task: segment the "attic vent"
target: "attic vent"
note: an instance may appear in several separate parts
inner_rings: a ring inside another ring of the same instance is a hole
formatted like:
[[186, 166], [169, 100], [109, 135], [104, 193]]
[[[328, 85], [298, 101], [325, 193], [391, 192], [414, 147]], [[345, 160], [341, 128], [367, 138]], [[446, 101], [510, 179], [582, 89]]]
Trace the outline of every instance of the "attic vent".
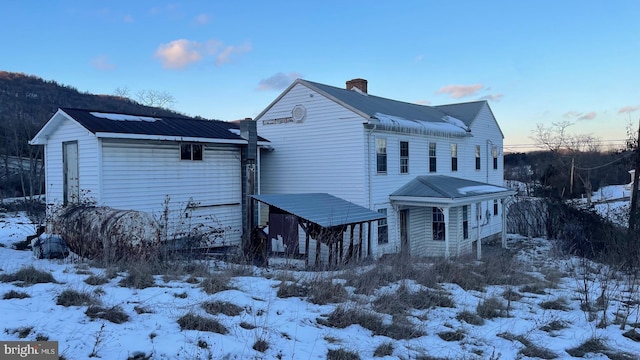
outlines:
[[296, 105], [292, 110], [292, 119], [296, 122], [302, 122], [306, 117], [306, 108], [302, 105]]

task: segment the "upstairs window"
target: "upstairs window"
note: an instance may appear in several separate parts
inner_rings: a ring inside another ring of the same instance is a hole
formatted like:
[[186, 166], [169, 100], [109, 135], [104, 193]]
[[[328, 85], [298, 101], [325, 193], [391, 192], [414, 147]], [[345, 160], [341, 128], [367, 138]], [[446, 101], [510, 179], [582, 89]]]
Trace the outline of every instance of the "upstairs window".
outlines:
[[457, 144], [451, 144], [451, 171], [454, 172], [458, 170], [458, 161], [457, 148]]
[[498, 200], [494, 200], [493, 205], [493, 215], [496, 216], [498, 215]]
[[409, 143], [405, 141], [401, 141], [400, 144], [400, 173], [403, 174], [407, 174], [409, 171], [408, 166], [409, 168]]
[[376, 153], [377, 173], [381, 174], [385, 174], [387, 171], [387, 152], [386, 139], [382, 138], [376, 138]]
[[203, 144], [181, 144], [180, 146], [181, 160], [203, 160]]
[[432, 209], [432, 220], [433, 240], [445, 240], [445, 231], [444, 213], [440, 208], [434, 207]]
[[493, 146], [492, 149], [493, 165], [493, 169], [496, 170], [498, 169], [498, 150], [496, 146]]
[[475, 166], [476, 170], [480, 170], [481, 168], [481, 164], [480, 149], [480, 145], [476, 145], [475, 148]]
[[437, 164], [436, 151], [436, 143], [429, 143], [429, 172], [436, 172], [437, 168], [436, 169]]
[[386, 217], [377, 221], [378, 227], [378, 244], [387, 244], [388, 242], [388, 225], [386, 215], [387, 217], [387, 209], [379, 209], [378, 212], [379, 213], [385, 216]]

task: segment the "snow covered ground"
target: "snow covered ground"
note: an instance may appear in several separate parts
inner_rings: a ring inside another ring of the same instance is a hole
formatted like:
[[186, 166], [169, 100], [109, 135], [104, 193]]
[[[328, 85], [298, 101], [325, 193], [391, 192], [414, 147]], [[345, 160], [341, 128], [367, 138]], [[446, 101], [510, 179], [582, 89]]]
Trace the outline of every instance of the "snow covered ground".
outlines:
[[[588, 343], [595, 352], [584, 356], [591, 359], [640, 359], [640, 343], [622, 335], [633, 335], [631, 323], [640, 323], [638, 286], [621, 274], [613, 274], [605, 267], [566, 256], [556, 256], [552, 242], [543, 239], [509, 238], [509, 245], [517, 254], [515, 267], [537, 281], [527, 286], [507, 279], [503, 284], [487, 285], [481, 290], [466, 290], [456, 283], [441, 283], [435, 287], [453, 301], [453, 307], [436, 307], [406, 312], [406, 318], [422, 335], [393, 339], [355, 324], [341, 328], [332, 325], [328, 315], [341, 305], [337, 303], [315, 304], [306, 297], [278, 297], [281, 283], [327, 280], [346, 290], [347, 298], [341, 301], [348, 309], [371, 310], [377, 299], [397, 293], [402, 285], [412, 291], [431, 290], [413, 280], [397, 281], [379, 287], [369, 295], [356, 292], [347, 279], [351, 274], [372, 269], [377, 265], [336, 272], [312, 272], [278, 269], [265, 270], [246, 266], [230, 271], [231, 264], [215, 261], [206, 263], [216, 279], [231, 275], [231, 289], [208, 293], [202, 287], [208, 276], [194, 277], [187, 275], [175, 277], [155, 275], [155, 286], [138, 289], [119, 285], [128, 273], [120, 271], [101, 285], [90, 285], [85, 281], [91, 276], [106, 276], [109, 270], [90, 266], [84, 261], [32, 259], [31, 252], [11, 249], [11, 244], [34, 232], [26, 216], [6, 214], [0, 221], [0, 294], [0, 340], [56, 340], [63, 359], [86, 359], [90, 356], [105, 359], [300, 359], [350, 358], [348, 354], [357, 354], [361, 359], [501, 359], [550, 358], [567, 359], [582, 352], [577, 347], [591, 339], [602, 340]], [[105, 308], [117, 307], [128, 316], [128, 320], [118, 324], [98, 318], [92, 320], [86, 313], [89, 305], [71, 306], [58, 305], [60, 295], [69, 290], [93, 296]], [[483, 324], [473, 325], [460, 314], [478, 314], [477, 306], [493, 298], [509, 306], [508, 316], [483, 319]], [[218, 321], [227, 331], [224, 335], [214, 331], [182, 330], [177, 321], [187, 314], [198, 315]], [[28, 265], [52, 275], [56, 283], [27, 284], [6, 279]], [[206, 313], [201, 304], [216, 301], [235, 303], [240, 311], [229, 315]], [[591, 314], [580, 309], [589, 297], [595, 309]], [[616, 320], [616, 313], [626, 316], [627, 324], [624, 331]], [[387, 325], [394, 321], [389, 314], [380, 314]], [[510, 305], [503, 294], [510, 288], [512, 296]], [[473, 264], [479, 269], [495, 264]], [[599, 349], [594, 343], [606, 346], [609, 350]], [[606, 301], [596, 302], [603, 293]], [[469, 271], [462, 278], [475, 275]], [[602, 324], [603, 312], [607, 321]]]

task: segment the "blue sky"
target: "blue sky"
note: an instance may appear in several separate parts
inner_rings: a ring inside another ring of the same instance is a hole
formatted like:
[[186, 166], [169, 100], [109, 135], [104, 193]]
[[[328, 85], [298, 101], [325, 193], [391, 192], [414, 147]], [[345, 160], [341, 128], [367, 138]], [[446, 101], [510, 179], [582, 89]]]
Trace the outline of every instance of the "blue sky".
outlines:
[[592, 134], [607, 142], [624, 139], [629, 120], [637, 124], [640, 114], [640, 1], [374, 1], [153, 1], [44, 1], [24, 0], [4, 2], [0, 14], [0, 70], [22, 72], [76, 87], [90, 93], [113, 94], [117, 88], [128, 88], [132, 94], [147, 89], [170, 92], [176, 99], [173, 109], [189, 115], [226, 120], [254, 117], [297, 77], [341, 87], [351, 78], [367, 78], [371, 94], [409, 102], [435, 105], [487, 99], [505, 134], [505, 152], [522, 150], [534, 141], [529, 138], [536, 125], [571, 120], [571, 132]]

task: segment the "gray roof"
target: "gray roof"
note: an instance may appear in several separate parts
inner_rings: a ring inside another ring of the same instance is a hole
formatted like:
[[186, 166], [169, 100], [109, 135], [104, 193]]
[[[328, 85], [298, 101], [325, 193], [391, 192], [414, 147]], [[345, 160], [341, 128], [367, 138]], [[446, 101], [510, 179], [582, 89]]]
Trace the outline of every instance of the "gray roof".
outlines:
[[268, 194], [252, 195], [252, 197], [259, 201], [294, 215], [323, 227], [328, 227], [361, 223], [385, 218], [385, 216], [377, 212], [345, 200], [326, 193], [305, 193], [301, 194]]
[[486, 100], [482, 100], [484, 101], [479, 101], [463, 103], [441, 105], [433, 106], [437, 109], [464, 122], [468, 127], [473, 122], [482, 108], [486, 104]]
[[403, 197], [441, 199], [449, 199], [454, 200], [458, 199], [471, 198], [484, 195], [495, 196], [495, 198], [505, 197], [513, 194], [513, 190], [500, 186], [464, 179], [441, 175], [427, 175], [425, 176], [418, 176], [391, 194], [390, 197]]
[[335, 87], [305, 80], [300, 80], [309, 86], [327, 94], [341, 102], [363, 113], [372, 118], [376, 118], [376, 114], [387, 114], [408, 119], [425, 121], [446, 123], [443, 119], [447, 114], [433, 107], [393, 100], [342, 88]]

